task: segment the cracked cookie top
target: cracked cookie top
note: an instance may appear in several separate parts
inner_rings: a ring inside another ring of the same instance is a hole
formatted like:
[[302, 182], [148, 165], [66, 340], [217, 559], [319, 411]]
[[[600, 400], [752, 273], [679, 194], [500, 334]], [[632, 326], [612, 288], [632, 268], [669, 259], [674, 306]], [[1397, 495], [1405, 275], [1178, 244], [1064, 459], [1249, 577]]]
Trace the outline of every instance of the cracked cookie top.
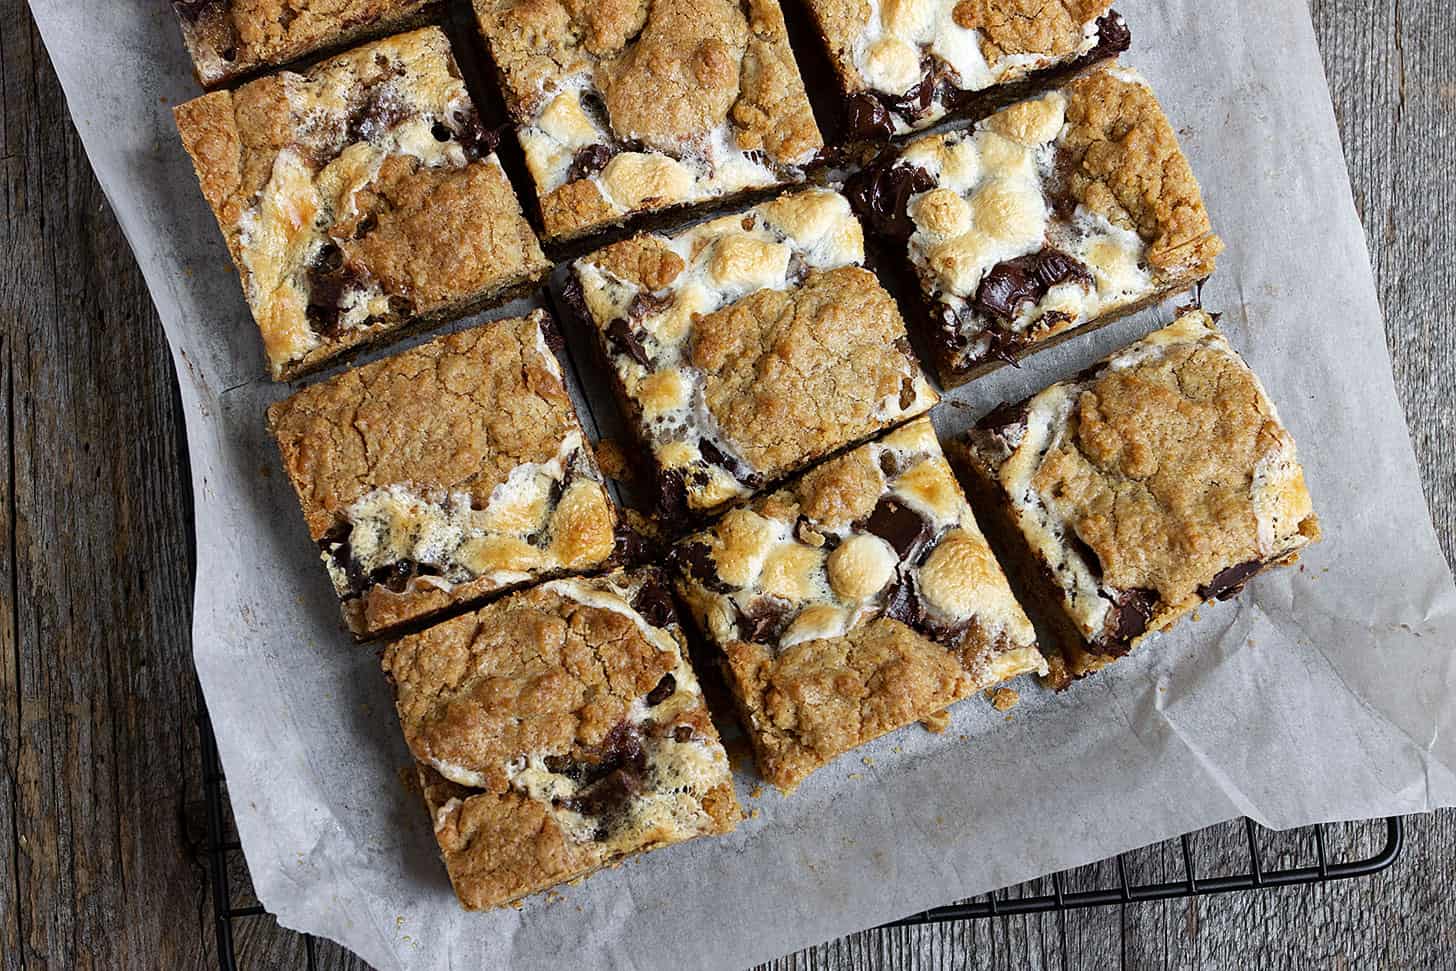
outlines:
[[976, 92], [1023, 79], [1036, 71], [1087, 63], [1123, 52], [1131, 40], [1122, 18], [1110, 11], [1110, 0], [807, 0], [849, 100], [847, 123], [853, 135], [864, 137], [896, 135], [924, 128], [972, 104]]
[[548, 237], [569, 237], [636, 212], [710, 199], [798, 180], [823, 146], [788, 41], [782, 13], [775, 0], [614, 0], [475, 0], [476, 14], [499, 73], [537, 191]]
[[268, 419], [304, 514], [355, 634], [370, 636], [446, 607], [545, 575], [598, 568], [614, 554], [616, 516], [565, 388], [559, 364], [549, 343], [555, 327], [542, 310], [529, 317], [490, 323], [441, 338], [391, 358], [348, 371], [270, 407]]
[[319, 64], [303, 74], [284, 72], [183, 104], [175, 110], [178, 127], [241, 277], [274, 378], [294, 376], [349, 348], [397, 329], [408, 319], [463, 312], [504, 289], [540, 275], [549, 267], [494, 154], [495, 140], [479, 120], [441, 30], [430, 28], [373, 43]]
[[1139, 74], [1114, 64], [1090, 70], [1050, 93], [1008, 107], [970, 129], [922, 138], [871, 166], [853, 184], [851, 196], [874, 228], [904, 244], [934, 315], [936, 349], [950, 382], [992, 359], [1010, 359], [1041, 341], [1208, 276], [1223, 245], [1212, 229], [1193, 173], [1159, 104]]
[[863, 267], [863, 235], [844, 197], [826, 188], [791, 194], [742, 213], [708, 221], [675, 236], [643, 235], [608, 247], [575, 263], [567, 299], [595, 330], [640, 434], [659, 464], [659, 510], [676, 522], [748, 495], [836, 449], [929, 409], [938, 399], [914, 361], [895, 302]]
[[397, 642], [386, 651], [382, 665], [393, 683], [405, 739], [421, 768], [438, 838], [456, 891], [468, 908], [498, 906], [613, 862], [632, 853], [733, 829], [741, 815], [732, 787], [730, 767], [690, 665], [669, 592], [657, 571], [650, 569], [595, 578], [551, 581]]
[[[725, 514], [714, 526], [679, 542], [673, 554], [682, 595], [708, 636], [725, 652], [732, 684], [764, 746], [776, 783], [797, 773], [802, 760], [823, 760], [893, 728], [939, 710], [952, 701], [1025, 672], [1045, 670], [1031, 626], [983, 536], [943, 454], [928, 417], [814, 468], [780, 491]], [[803, 686], [822, 682], [821, 692]]]
[[1190, 311], [1173, 324], [1128, 347], [1073, 380], [1057, 383], [1022, 403], [995, 410], [969, 435], [970, 458], [1004, 493], [1017, 526], [1061, 593], [1067, 612], [1092, 646], [1113, 655], [1125, 652], [1147, 632], [1163, 629], [1203, 600], [1231, 595], [1266, 564], [1291, 561], [1320, 534], [1292, 439], [1258, 381], [1204, 311]]

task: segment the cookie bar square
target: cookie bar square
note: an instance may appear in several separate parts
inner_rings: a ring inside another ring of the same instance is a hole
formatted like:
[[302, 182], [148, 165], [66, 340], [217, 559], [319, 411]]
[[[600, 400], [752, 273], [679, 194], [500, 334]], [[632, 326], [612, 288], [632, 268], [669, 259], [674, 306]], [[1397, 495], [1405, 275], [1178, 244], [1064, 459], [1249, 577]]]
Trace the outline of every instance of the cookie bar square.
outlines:
[[232, 82], [266, 69], [279, 67], [313, 54], [336, 49], [373, 37], [421, 25], [439, 4], [431, 0], [334, 0], [328, 3], [299, 3], [294, 0], [172, 0], [180, 21], [183, 37], [200, 83], [209, 88]]
[[498, 907], [654, 848], [732, 830], [741, 818], [728, 761], [693, 673], [668, 587], [656, 569], [600, 577], [551, 581], [401, 640], [387, 650], [382, 664], [396, 691], [397, 708], [407, 744], [418, 762], [424, 794], [447, 870], [461, 903], [469, 910]]
[[874, 0], [866, 4], [843, 0], [804, 0], [823, 40], [845, 98], [843, 122], [846, 136], [853, 139], [884, 138], [926, 128], [945, 118], [983, 113], [1068, 73], [1127, 51], [1132, 38], [1123, 18], [1111, 9], [1112, 0]]
[[493, 151], [496, 139], [483, 128], [441, 30], [428, 28], [360, 47], [301, 73], [282, 72], [178, 106], [176, 122], [232, 256], [263, 339], [268, 366], [274, 379], [291, 378], [321, 365], [346, 349], [400, 335], [406, 326], [464, 314], [517, 293], [547, 273], [548, 264]]
[[942, 384], [954, 386], [1078, 331], [1104, 324], [1192, 286], [1212, 273], [1223, 242], [1214, 234], [1194, 175], [1157, 100], [1138, 73], [1107, 63], [1074, 78], [1058, 90], [1012, 105], [969, 129], [923, 137], [873, 163], [851, 183], [850, 197], [882, 242], [915, 272], [928, 336]]
[[655, 465], [656, 508], [665, 521], [676, 526], [749, 495], [836, 450], [927, 411], [938, 399], [915, 361], [895, 302], [863, 265], [863, 233], [845, 198], [830, 189], [812, 189], [784, 196], [747, 211], [703, 223], [677, 235], [639, 235], [576, 261], [562, 301], [594, 331], [626, 413]]
[[269, 407], [268, 422], [301, 505], [311, 538], [318, 544], [351, 630], [359, 637], [372, 637], [494, 592], [548, 576], [603, 568], [614, 556], [616, 514], [570, 400], [553, 347], [555, 326], [542, 310], [528, 317], [494, 322], [446, 336], [390, 358], [350, 370]]
[[564, 0], [474, 0], [477, 19], [487, 43], [536, 188], [547, 239], [568, 239], [647, 211], [724, 199], [746, 192], [802, 181], [804, 168], [816, 160], [823, 147], [776, 0], [662, 0], [593, 4]]
[[1155, 631], [1165, 630], [1205, 600], [1230, 598], [1263, 569], [1292, 562], [1321, 535], [1293, 441], [1259, 382], [1206, 312], [1192, 311], [1071, 380], [1057, 383], [1026, 400], [991, 412], [969, 435], [964, 451], [979, 509], [988, 512], [988, 530], [1003, 541], [1031, 603], [1054, 625], [1061, 656], [1052, 659], [1052, 682], [1060, 688], [1124, 655]]
[[1011, 591], [941, 450], [929, 418], [922, 418], [811, 470], [786, 488], [726, 514], [711, 528], [680, 541], [672, 553], [679, 572], [679, 590], [706, 635], [721, 650], [724, 671], [764, 777], [785, 791], [794, 790], [812, 771], [857, 746], [941, 710], [960, 699], [1024, 673], [1047, 671], [1031, 625]]

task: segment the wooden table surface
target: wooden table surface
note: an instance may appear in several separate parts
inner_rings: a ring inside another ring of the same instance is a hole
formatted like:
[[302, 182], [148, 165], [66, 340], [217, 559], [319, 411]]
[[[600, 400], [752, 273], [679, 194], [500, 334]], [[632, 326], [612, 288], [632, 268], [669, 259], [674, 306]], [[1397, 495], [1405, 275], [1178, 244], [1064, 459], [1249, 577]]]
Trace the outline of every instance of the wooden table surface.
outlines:
[[[0, 0], [0, 298], [0, 423], [8, 445], [0, 454], [0, 549], [0, 900], [0, 968], [217, 968], [206, 870], [197, 852], [201, 781], [190, 644], [190, 503], [180, 409], [163, 333], [133, 258], [90, 171], [50, 64], [22, 0]], [[1456, 40], [1446, 0], [1310, 0], [1382, 298], [1396, 376], [1446, 558], [1456, 560], [1456, 329], [1450, 322], [1456, 274]], [[773, 963], [777, 969], [1136, 968], [1438, 968], [1456, 962], [1456, 811], [1409, 820], [1409, 847], [1398, 865], [1376, 878], [1306, 890], [1275, 891], [1031, 918], [1006, 918], [927, 929], [865, 932]], [[243, 968], [302, 968], [303, 941], [264, 917], [238, 925]], [[322, 944], [321, 967], [354, 969], [363, 965], [335, 945]], [[1173, 852], [1163, 846], [1135, 855], [1135, 870], [1163, 868]], [[1216, 866], [1229, 844], [1214, 836], [1198, 841], [1200, 860]]]

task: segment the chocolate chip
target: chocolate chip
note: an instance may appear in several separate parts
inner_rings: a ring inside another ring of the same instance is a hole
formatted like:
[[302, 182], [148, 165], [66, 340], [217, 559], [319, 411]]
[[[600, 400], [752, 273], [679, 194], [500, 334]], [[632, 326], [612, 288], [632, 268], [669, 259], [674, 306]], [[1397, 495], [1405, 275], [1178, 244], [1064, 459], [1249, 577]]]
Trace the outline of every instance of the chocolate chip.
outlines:
[[897, 164], [898, 158], [890, 156], [872, 162], [846, 183], [846, 192], [853, 206], [875, 231], [896, 241], [908, 240], [917, 228], [907, 212], [910, 197], [935, 188], [935, 179], [924, 169], [910, 164]]
[[689, 725], [679, 725], [673, 729], [673, 738], [678, 742], [683, 743], [692, 740], [693, 736], [693, 728]]
[[648, 623], [655, 627], [664, 628], [675, 622], [676, 616], [671, 594], [664, 585], [653, 580], [647, 580], [639, 590], [634, 598], [632, 606]]
[[453, 136], [453, 133], [450, 128], [441, 122], [437, 121], [431, 126], [431, 135], [439, 142], [449, 142]]
[[787, 627], [791, 617], [787, 605], [770, 598], [761, 598], [740, 611], [737, 622], [740, 637], [747, 642], [765, 644], [776, 644]]
[[1112, 604], [1097, 643], [1103, 649], [1116, 656], [1125, 653], [1130, 647], [1132, 641], [1146, 632], [1154, 609], [1159, 601], [1159, 595], [1156, 590], [1138, 588], [1120, 592]]
[[645, 701], [648, 706], [656, 706], [667, 700], [676, 690], [676, 682], [674, 677], [670, 672], [662, 676], [658, 683], [645, 697]]
[[1219, 571], [1209, 583], [1198, 588], [1198, 595], [1205, 600], [1214, 599], [1227, 600], [1237, 595], [1251, 578], [1257, 574], [1264, 565], [1263, 561], [1258, 559], [1243, 562]]
[[618, 353], [625, 354], [645, 368], [650, 367], [651, 361], [644, 346], [632, 327], [625, 318], [618, 317], [610, 322], [607, 329], [607, 338]]
[[975, 309], [985, 317], [1008, 322], [1017, 316], [1023, 304], [1040, 302], [1052, 287], [1062, 283], [1075, 281], [1090, 286], [1093, 280], [1087, 268], [1073, 257], [1052, 248], [1045, 248], [1038, 252], [999, 263], [988, 272], [982, 281], [973, 302]]
[[905, 375], [902, 379], [900, 392], [898, 400], [901, 410], [906, 410], [913, 406], [917, 398], [917, 391], [913, 378]]
[[877, 96], [869, 92], [863, 92], [851, 96], [845, 104], [844, 126], [846, 135], [852, 138], [867, 139], [876, 139], [895, 135], [895, 124], [890, 112]]
[[931, 526], [920, 515], [894, 498], [887, 497], [881, 499], [864, 523], [865, 530], [883, 539], [893, 547], [902, 561], [913, 562], [931, 536]]
[[615, 153], [610, 147], [604, 144], [592, 144], [579, 149], [575, 154], [566, 179], [568, 183], [593, 176], [605, 167]]

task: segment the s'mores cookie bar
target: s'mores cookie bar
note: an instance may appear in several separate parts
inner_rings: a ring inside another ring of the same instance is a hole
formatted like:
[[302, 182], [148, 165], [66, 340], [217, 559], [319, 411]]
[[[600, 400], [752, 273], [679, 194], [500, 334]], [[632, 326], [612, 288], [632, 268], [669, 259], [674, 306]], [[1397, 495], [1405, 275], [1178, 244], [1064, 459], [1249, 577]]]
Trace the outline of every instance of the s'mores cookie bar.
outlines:
[[318, 544], [352, 633], [371, 638], [500, 590], [549, 576], [602, 568], [614, 556], [616, 514], [570, 400], [553, 347], [555, 325], [542, 310], [529, 317], [490, 323], [447, 336], [312, 386], [268, 409], [268, 422], [301, 505], [311, 539]]
[[550, 269], [494, 153], [495, 136], [483, 128], [441, 30], [428, 28], [363, 46], [300, 73], [283, 72], [185, 103], [175, 110], [178, 128], [226, 241], [263, 340], [267, 364], [274, 379], [292, 378], [327, 362], [346, 349], [398, 336], [408, 324], [459, 316], [522, 291]]
[[873, 163], [851, 183], [849, 193], [867, 224], [917, 278], [925, 325], [941, 383], [952, 387], [1076, 332], [1104, 324], [1188, 288], [1211, 274], [1222, 243], [1212, 230], [1197, 182], [1155, 97], [1139, 74], [1111, 63], [1090, 70], [1050, 93], [1010, 106], [969, 129], [923, 137]]
[[1130, 47], [1131, 35], [1122, 17], [1110, 9], [1113, 0], [845, 0], [804, 0], [824, 41], [844, 95], [844, 134], [857, 139], [883, 138], [926, 128], [947, 117], [981, 114], [1078, 69], [1122, 53]]
[[745, 192], [798, 182], [823, 145], [789, 44], [783, 16], [776, 0], [662, 0], [595, 4], [569, 0], [475, 0], [475, 12], [492, 56], [538, 196], [547, 239], [568, 239], [649, 211], [728, 198]]
[[760, 490], [838, 449], [927, 411], [938, 399], [915, 361], [895, 302], [863, 264], [863, 234], [844, 197], [826, 188], [794, 193], [742, 213], [718, 218], [673, 236], [643, 235], [609, 246], [574, 263], [564, 300], [597, 336], [627, 415], [655, 465], [656, 507], [669, 525], [679, 525]]
[[199, 83], [208, 88], [232, 82], [265, 69], [282, 66], [307, 56], [422, 24], [438, 4], [433, 0], [330, 0], [324, 3], [295, 0], [173, 0], [185, 43], [192, 58]]
[[1116, 353], [1082, 374], [988, 415], [970, 434], [964, 449], [975, 487], [973, 492], [994, 536], [1002, 537], [1032, 602], [1054, 626], [1061, 655], [1052, 659], [1052, 680], [1059, 688], [1125, 655], [1151, 633], [1167, 629], [1205, 600], [1230, 598], [1263, 569], [1292, 562], [1321, 535], [1292, 439], [1260, 384], [1207, 314], [1200, 309]]
[[929, 419], [923, 418], [813, 469], [780, 491], [727, 513], [711, 528], [680, 541], [672, 555], [680, 573], [679, 589], [707, 637], [721, 650], [725, 675], [764, 777], [783, 790], [793, 790], [810, 772], [863, 743], [942, 710], [952, 703], [1023, 673], [1047, 671], [1029, 621], [1014, 597], [942, 453]]
[[394, 687], [405, 740], [418, 763], [423, 791], [443, 858], [458, 897], [468, 910], [496, 907], [617, 863], [626, 857], [700, 836], [729, 832], [741, 818], [728, 762], [691, 667], [670, 594], [657, 571], [650, 569], [595, 578], [556, 580], [520, 593], [397, 642], [387, 650], [382, 664]]

